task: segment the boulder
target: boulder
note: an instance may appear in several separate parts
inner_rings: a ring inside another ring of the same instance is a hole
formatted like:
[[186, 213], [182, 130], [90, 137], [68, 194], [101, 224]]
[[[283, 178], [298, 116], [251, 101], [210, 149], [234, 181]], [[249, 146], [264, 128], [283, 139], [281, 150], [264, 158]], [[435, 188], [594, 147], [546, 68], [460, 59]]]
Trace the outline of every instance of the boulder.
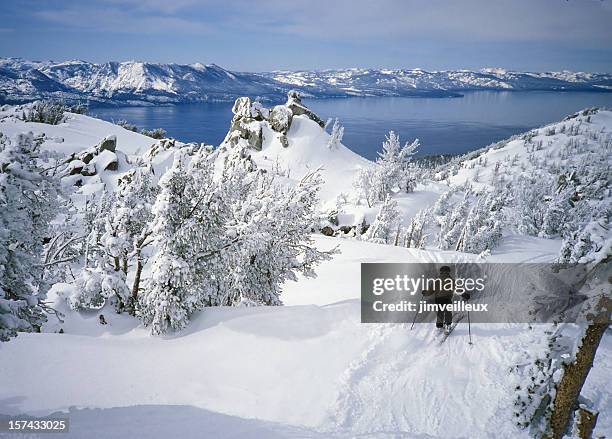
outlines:
[[161, 139], [157, 142], [153, 144], [145, 154], [146, 159], [152, 159], [162, 152], [168, 150], [175, 149], [176, 145], [175, 139], [169, 138], [164, 138], [166, 139]]
[[245, 139], [247, 142], [249, 147], [258, 151], [262, 149], [263, 141], [263, 130], [260, 122], [254, 121], [255, 120], [250, 121], [241, 118], [236, 120], [233, 120], [231, 128], [226, 139], [234, 147], [240, 139]]
[[119, 166], [117, 154], [108, 150], [103, 150], [100, 154], [96, 156], [92, 163], [96, 165], [95, 166], [97, 171], [117, 171]]
[[288, 99], [288, 100], [298, 102], [296, 103], [301, 104], [301, 97], [300, 93], [296, 90], [291, 90], [287, 93]]
[[253, 119], [259, 121], [263, 121], [267, 116], [268, 110], [263, 107], [260, 102], [252, 102], [249, 97], [241, 97], [237, 98], [232, 108], [232, 111], [234, 115], [234, 118], [242, 118]]
[[92, 176], [96, 174], [96, 170], [94, 165], [93, 164], [89, 164], [89, 165], [84, 166], [80, 173], [84, 176]]
[[269, 122], [273, 130], [286, 135], [290, 128], [293, 116], [291, 109], [284, 105], [277, 105], [272, 108], [269, 115]]
[[103, 152], [101, 151], [107, 150], [114, 153], [116, 151], [116, 147], [117, 143], [116, 136], [112, 135], [105, 138], [101, 141], [97, 148], [98, 152]]
[[80, 160], [86, 164], [89, 164], [94, 157], [94, 153], [88, 150], [88, 151], [83, 152], [80, 156]]
[[224, 141], [234, 146], [242, 139], [246, 140], [250, 148], [261, 151], [263, 143], [263, 131], [261, 123], [265, 120], [264, 115], [268, 112], [258, 103], [252, 103], [249, 97], [241, 97], [235, 100], [232, 110], [234, 116], [231, 123], [230, 129]]
[[321, 229], [320, 233], [326, 236], [334, 236], [334, 231], [332, 227], [328, 226], [325, 226]]
[[349, 226], [346, 225], [342, 226], [338, 229], [344, 234], [348, 234], [352, 233], [355, 229], [355, 227], [353, 226]]
[[69, 163], [68, 168], [68, 175], [73, 175], [80, 174], [85, 166], [86, 166], [85, 163], [80, 160], [74, 160]]

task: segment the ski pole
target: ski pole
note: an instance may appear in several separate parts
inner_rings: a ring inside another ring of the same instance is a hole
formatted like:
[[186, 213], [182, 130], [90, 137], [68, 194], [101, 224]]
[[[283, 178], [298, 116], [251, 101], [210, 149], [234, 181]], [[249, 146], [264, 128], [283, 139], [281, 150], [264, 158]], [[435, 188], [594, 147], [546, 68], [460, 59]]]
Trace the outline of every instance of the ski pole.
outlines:
[[415, 315], [411, 325], [410, 330], [412, 330], [415, 324], [418, 313], [415, 310]]
[[471, 325], [469, 309], [467, 312], [468, 322], [468, 326], [469, 340], [469, 344], [472, 345], [471, 329]]

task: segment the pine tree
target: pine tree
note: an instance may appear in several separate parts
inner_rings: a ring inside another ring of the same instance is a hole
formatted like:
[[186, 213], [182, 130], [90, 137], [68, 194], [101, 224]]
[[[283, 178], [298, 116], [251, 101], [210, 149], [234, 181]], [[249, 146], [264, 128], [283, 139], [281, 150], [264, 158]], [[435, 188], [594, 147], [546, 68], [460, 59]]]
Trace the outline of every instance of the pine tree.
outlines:
[[123, 175], [119, 180], [113, 203], [106, 226], [106, 240], [102, 240], [107, 254], [113, 261], [113, 267], [115, 271], [121, 271], [126, 277], [133, 260], [135, 267], [134, 280], [131, 290], [130, 297], [126, 304], [133, 313], [139, 291], [142, 272], [144, 267], [143, 250], [151, 242], [150, 238], [151, 232], [149, 225], [153, 220], [152, 207], [159, 190], [153, 179], [153, 169], [149, 166], [140, 166]]
[[56, 212], [57, 200], [57, 182], [45, 174], [37, 163], [39, 145], [35, 143], [31, 133], [27, 135], [18, 135], [13, 142], [4, 137], [0, 138], [0, 340], [5, 341], [16, 335], [18, 331], [36, 331], [46, 319], [43, 302], [48, 288], [44, 280], [43, 241], [48, 238], [49, 224]]
[[276, 184], [272, 175], [257, 169], [246, 149], [236, 148], [226, 157], [222, 179], [218, 182], [220, 194], [227, 211], [223, 216], [232, 220], [225, 222], [226, 238], [222, 249], [231, 245], [231, 251], [223, 252], [223, 266], [229, 271], [225, 277], [228, 281], [220, 303], [230, 305], [243, 304], [278, 305], [282, 303], [280, 296], [282, 285], [288, 280], [297, 280], [296, 273], [301, 273], [306, 276], [314, 276], [314, 266], [331, 257], [331, 253], [315, 249], [310, 235], [317, 220], [318, 190], [322, 182], [318, 172], [309, 173], [295, 186], [288, 189]]
[[471, 209], [468, 215], [460, 238], [455, 248], [460, 251], [479, 254], [487, 250], [491, 250], [497, 245], [501, 238], [502, 216], [501, 214], [503, 205], [500, 197], [490, 194], [479, 196], [475, 204]]
[[407, 143], [402, 147], [400, 142], [400, 138], [394, 131], [390, 131], [382, 145], [382, 151], [378, 153], [379, 157], [377, 160], [378, 168], [381, 175], [380, 180], [380, 192], [377, 198], [381, 201], [384, 200], [385, 196], [392, 193], [397, 190], [405, 189], [411, 185], [406, 186], [407, 176], [408, 164], [419, 145], [418, 139], [411, 144]]
[[198, 173], [198, 185], [193, 171], [184, 166], [182, 157], [177, 157], [172, 166], [159, 181], [160, 192], [152, 209], [154, 217], [151, 231], [156, 250], [152, 259], [151, 276], [147, 281], [145, 292], [140, 298], [138, 313], [145, 325], [150, 326], [153, 334], [162, 334], [172, 330], [180, 330], [188, 324], [190, 314], [202, 306], [204, 297], [211, 292], [205, 281], [208, 276], [202, 272], [202, 265], [197, 260], [198, 252], [206, 241], [208, 229], [206, 225], [207, 215], [210, 211], [207, 207], [212, 194], [209, 193], [211, 177], [206, 178]]
[[379, 200], [378, 197], [381, 191], [380, 190], [381, 185], [380, 180], [381, 174], [373, 167], [367, 167], [361, 169], [357, 174], [353, 183], [353, 185], [356, 191], [358, 201], [365, 200], [368, 207], [372, 207]]

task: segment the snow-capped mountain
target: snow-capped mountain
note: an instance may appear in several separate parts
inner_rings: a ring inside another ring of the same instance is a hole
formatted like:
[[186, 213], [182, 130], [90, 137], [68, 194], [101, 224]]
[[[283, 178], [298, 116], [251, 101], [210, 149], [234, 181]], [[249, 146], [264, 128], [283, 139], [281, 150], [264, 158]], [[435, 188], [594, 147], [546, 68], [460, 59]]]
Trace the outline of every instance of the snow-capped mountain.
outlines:
[[265, 99], [281, 96], [288, 87], [260, 75], [245, 73], [234, 73], [213, 64], [205, 66], [201, 64], [184, 65], [131, 62], [94, 64], [81, 61], [71, 61], [59, 63], [49, 62], [31, 62], [18, 59], [1, 59], [0, 64], [0, 101], [19, 102], [43, 98], [55, 98], [89, 100], [101, 103], [116, 104], [147, 103], [182, 103], [204, 101], [230, 100], [241, 95], [259, 96]]
[[462, 70], [438, 71], [427, 71], [420, 69], [344, 69], [342, 70], [308, 71], [283, 71], [267, 73], [265, 76], [294, 87], [301, 87], [312, 92], [316, 96], [318, 90], [331, 94], [358, 96], [401, 96], [438, 95], [443, 96], [451, 94], [460, 95], [461, 91], [482, 90], [517, 90], [578, 91], [603, 91], [612, 89], [612, 75], [580, 72], [547, 72], [543, 73], [515, 72], [502, 69], [483, 69], [478, 71]]
[[440, 71], [427, 71], [420, 69], [354, 69], [311, 71], [279, 71], [263, 73], [233, 72], [213, 64], [207, 66], [198, 63], [189, 65], [148, 63], [131, 61], [96, 64], [83, 61], [51, 62], [29, 61], [17, 58], [0, 58], [0, 102], [25, 102], [43, 98], [71, 100], [87, 100], [103, 104], [122, 105], [152, 103], [166, 103], [173, 104], [206, 101], [231, 100], [240, 96], [260, 97], [265, 100], [281, 100], [289, 89], [297, 89], [305, 96], [317, 98], [359, 96], [460, 96], [461, 92], [475, 90], [501, 90], [596, 91], [612, 91], [612, 74], [573, 72], [554, 72], [538, 73], [516, 72], [499, 69]]

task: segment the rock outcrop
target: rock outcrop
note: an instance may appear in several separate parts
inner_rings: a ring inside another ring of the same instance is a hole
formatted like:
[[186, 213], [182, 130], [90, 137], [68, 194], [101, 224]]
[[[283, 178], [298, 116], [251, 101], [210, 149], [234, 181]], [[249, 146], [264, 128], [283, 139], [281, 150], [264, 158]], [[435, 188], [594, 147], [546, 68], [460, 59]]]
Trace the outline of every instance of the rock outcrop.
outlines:
[[[66, 166], [65, 173], [68, 176], [73, 176], [90, 177], [98, 174], [103, 171], [117, 171], [119, 167], [119, 160], [116, 151], [117, 141], [115, 136], [108, 136], [101, 141], [98, 145], [87, 149], [79, 153], [73, 153], [65, 161]], [[75, 185], [80, 185], [84, 182], [80, 177], [73, 178]]]
[[323, 128], [325, 124], [317, 115], [302, 104], [300, 95], [297, 91], [291, 90], [293, 91], [288, 92], [288, 100], [285, 105], [292, 111], [293, 115], [305, 115], [309, 118], [317, 123]]
[[289, 147], [287, 136], [294, 116], [304, 115], [324, 128], [324, 123], [317, 115], [302, 104], [300, 94], [295, 91], [289, 91], [287, 102], [283, 105], [278, 105], [269, 110], [265, 108], [258, 102], [253, 102], [247, 97], [241, 97], [236, 100], [232, 108], [233, 116], [229, 132], [226, 136], [224, 143], [235, 146], [242, 140], [246, 141], [249, 148], [261, 151], [264, 140], [264, 126], [268, 126], [275, 134], [284, 147]]

